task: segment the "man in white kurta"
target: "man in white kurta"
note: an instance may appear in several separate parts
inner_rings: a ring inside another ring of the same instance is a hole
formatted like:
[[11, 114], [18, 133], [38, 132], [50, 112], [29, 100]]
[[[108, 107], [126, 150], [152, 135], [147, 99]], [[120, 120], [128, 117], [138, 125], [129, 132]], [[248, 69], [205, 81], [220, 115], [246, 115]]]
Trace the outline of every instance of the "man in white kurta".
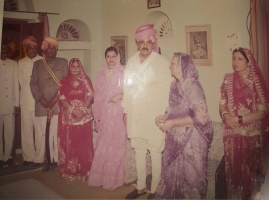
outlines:
[[[18, 78], [20, 86], [20, 96], [21, 118], [21, 140], [23, 155], [23, 165], [29, 164], [33, 162], [33, 167], [38, 167], [40, 163], [44, 163], [44, 154], [40, 151], [42, 135], [42, 132], [35, 116], [35, 101], [32, 95], [30, 87], [30, 81], [34, 62], [43, 58], [37, 54], [37, 41], [35, 37], [29, 36], [23, 40], [23, 46], [26, 56], [18, 61]], [[34, 126], [35, 137], [33, 137], [33, 128]]]
[[124, 91], [122, 105], [127, 118], [127, 134], [131, 141], [131, 145], [135, 150], [136, 155], [137, 181], [137, 189], [126, 196], [126, 199], [134, 199], [141, 195], [146, 193], [146, 154], [149, 149], [151, 157], [152, 165], [152, 171], [151, 194], [154, 193], [161, 177], [161, 158], [165, 143], [165, 135], [155, 124], [155, 119], [159, 114], [157, 113], [163, 113], [168, 105], [169, 88], [171, 81], [171, 77], [169, 71], [169, 62], [162, 56], [157, 53], [158, 49], [157, 40], [155, 36], [156, 32], [152, 24], [147, 24], [139, 27], [136, 31], [136, 40], [139, 51], [134, 56], [129, 59], [125, 69], [124, 86]]
[[[14, 125], [15, 127], [15, 118], [14, 113], [16, 116], [19, 112], [19, 87], [17, 75], [17, 63], [13, 60], [7, 58], [9, 50], [6, 40], [2, 40], [1, 54], [0, 67], [0, 134], [0, 169], [6, 164], [10, 166], [14, 165], [11, 155], [12, 148], [15, 130]], [[5, 150], [3, 152], [3, 145]], [[4, 135], [4, 142], [3, 139], [3, 133]], [[3, 125], [4, 127], [4, 133], [3, 130]]]

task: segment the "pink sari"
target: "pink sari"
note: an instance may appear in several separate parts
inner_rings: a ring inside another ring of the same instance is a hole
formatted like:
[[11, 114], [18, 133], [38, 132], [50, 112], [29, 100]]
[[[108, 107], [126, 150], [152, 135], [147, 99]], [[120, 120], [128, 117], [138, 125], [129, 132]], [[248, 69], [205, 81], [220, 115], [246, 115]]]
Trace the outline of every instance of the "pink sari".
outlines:
[[[82, 109], [86, 113], [80, 121], [76, 121], [76, 116], [71, 112], [63, 107], [61, 103], [59, 103], [58, 136], [59, 160], [58, 164], [60, 175], [64, 178], [69, 178], [74, 179], [79, 178], [83, 180], [88, 178], [91, 167], [94, 154], [93, 149], [92, 126], [92, 122], [93, 116], [91, 106], [88, 108], [84, 107], [84, 104], [87, 98], [93, 96], [94, 92], [90, 78], [87, 76], [81, 63], [78, 59], [74, 58], [69, 61], [69, 68], [67, 76], [61, 81], [60, 91], [60, 95], [59, 99], [64, 99], [73, 107]], [[78, 78], [72, 75], [70, 69], [71, 66], [74, 61], [78, 62], [82, 70], [82, 71]]]
[[245, 124], [247, 123], [240, 124], [237, 128], [233, 128], [225, 124], [224, 147], [226, 182], [227, 198], [235, 198], [239, 197], [243, 199], [249, 198], [251, 195], [259, 190], [264, 174], [264, 159], [266, 155], [264, 145], [269, 140], [267, 140], [269, 128], [268, 124], [269, 98], [267, 89], [261, 72], [250, 50], [246, 49], [242, 49], [245, 53], [249, 61], [250, 67], [250, 71], [246, 76], [240, 77], [238, 73], [234, 72], [230, 74], [226, 74], [224, 81], [221, 87], [221, 104], [226, 105], [231, 115], [236, 116], [240, 115], [243, 116], [246, 114], [261, 110], [267, 113], [265, 118], [256, 122]]
[[98, 73], [96, 80], [94, 103], [94, 116], [95, 120], [100, 120], [95, 155], [92, 166], [88, 183], [91, 186], [98, 186], [102, 185], [104, 189], [112, 189], [123, 185], [124, 179], [125, 154], [126, 148], [126, 128], [123, 122], [123, 109], [121, 105], [121, 100], [115, 103], [108, 103], [109, 99], [114, 96], [123, 93], [123, 83], [124, 69], [120, 63], [120, 58], [118, 54], [116, 64], [114, 68], [113, 73], [109, 78], [106, 73], [107, 69], [107, 63], [104, 61], [103, 69]]

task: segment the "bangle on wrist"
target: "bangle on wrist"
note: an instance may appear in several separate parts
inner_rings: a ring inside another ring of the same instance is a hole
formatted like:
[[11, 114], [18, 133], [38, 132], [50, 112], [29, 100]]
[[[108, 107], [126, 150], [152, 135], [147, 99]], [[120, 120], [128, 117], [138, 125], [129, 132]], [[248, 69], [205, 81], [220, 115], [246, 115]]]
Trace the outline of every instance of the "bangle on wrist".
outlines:
[[175, 124], [174, 120], [172, 120], [173, 124], [173, 128], [175, 125]]
[[226, 111], [225, 111], [221, 114], [222, 120], [226, 114], [230, 114]]
[[67, 112], [71, 114], [74, 108], [73, 106], [69, 106], [68, 111]]
[[238, 116], [238, 123], [241, 124], [243, 123], [243, 117], [242, 116]]

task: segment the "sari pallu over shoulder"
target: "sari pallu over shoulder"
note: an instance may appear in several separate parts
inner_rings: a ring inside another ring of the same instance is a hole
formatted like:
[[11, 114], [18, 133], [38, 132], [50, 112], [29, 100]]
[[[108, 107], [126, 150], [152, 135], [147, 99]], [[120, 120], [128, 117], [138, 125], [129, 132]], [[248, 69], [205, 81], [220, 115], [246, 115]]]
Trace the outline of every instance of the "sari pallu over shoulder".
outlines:
[[[186, 127], [184, 132], [184, 136], [178, 141], [173, 142], [176, 147], [172, 145], [171, 151], [169, 154], [169, 160], [164, 160], [164, 169], [177, 158], [177, 157], [184, 149], [186, 145], [191, 137], [195, 128], [198, 131], [209, 145], [210, 146], [213, 137], [213, 133], [212, 122], [209, 116], [207, 107], [206, 100], [203, 89], [201, 85], [198, 80], [198, 73], [192, 60], [189, 55], [181, 53], [175, 53], [178, 59], [179, 66], [181, 66], [181, 70], [182, 78], [178, 81], [174, 80], [171, 84], [169, 98], [168, 119], [173, 119], [180, 118], [188, 116], [193, 120], [194, 127]], [[181, 129], [183, 128], [175, 127], [167, 132], [167, 138], [169, 134], [176, 134], [177, 130]], [[174, 152], [175, 148], [178, 151]]]

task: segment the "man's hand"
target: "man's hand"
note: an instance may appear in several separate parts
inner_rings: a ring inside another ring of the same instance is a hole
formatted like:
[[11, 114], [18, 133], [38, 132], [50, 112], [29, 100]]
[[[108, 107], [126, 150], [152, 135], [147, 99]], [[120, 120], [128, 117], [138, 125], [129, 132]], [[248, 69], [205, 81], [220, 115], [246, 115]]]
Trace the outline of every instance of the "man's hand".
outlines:
[[19, 107], [15, 106], [14, 109], [14, 115], [18, 115], [20, 110]]
[[44, 108], [48, 108], [48, 103], [43, 97], [39, 100], [40, 102]]
[[161, 124], [165, 122], [167, 118], [167, 115], [161, 115], [157, 116], [155, 120], [155, 123], [159, 128], [160, 124]]
[[125, 125], [126, 127], [127, 125], [127, 116], [125, 112], [123, 115], [123, 121]]
[[47, 106], [51, 108], [53, 108], [53, 107], [58, 100], [58, 95], [57, 95], [51, 99], [48, 103]]

